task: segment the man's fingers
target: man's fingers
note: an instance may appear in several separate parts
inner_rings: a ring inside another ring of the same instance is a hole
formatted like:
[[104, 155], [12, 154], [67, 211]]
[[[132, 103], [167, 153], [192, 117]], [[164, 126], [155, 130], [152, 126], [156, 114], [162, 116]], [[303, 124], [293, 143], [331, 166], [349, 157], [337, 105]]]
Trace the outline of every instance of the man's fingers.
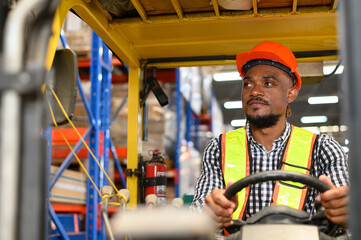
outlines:
[[349, 201], [349, 197], [347, 196], [348, 197], [344, 197], [333, 200], [327, 201], [322, 201], [322, 204], [324, 208], [329, 209], [333, 209], [340, 208], [348, 206]]
[[[214, 220], [217, 224], [217, 226], [221, 228], [222, 227], [227, 227], [233, 225], [232, 216], [233, 216], [232, 213], [228, 214], [229, 215], [225, 214], [225, 216], [217, 215], [221, 213], [214, 209], [214, 208], [218, 208], [214, 206], [216, 205], [212, 205], [213, 208], [211, 208], [210, 205], [206, 205], [205, 204], [204, 209], [209, 212]], [[216, 213], [217, 212], [219, 213]]]
[[211, 194], [213, 199], [216, 204], [220, 205], [225, 208], [232, 208], [234, 211], [235, 205], [235, 203], [227, 199], [224, 195], [224, 191], [220, 192], [222, 193], [220, 195], [219, 192], [213, 192], [213, 190]]
[[319, 178], [319, 180], [327, 184], [331, 189], [326, 191], [318, 196], [317, 198], [321, 200], [322, 205], [325, 209], [326, 216], [331, 222], [345, 226], [347, 225], [348, 217], [348, 204], [349, 200], [348, 191], [349, 188], [346, 186], [336, 187], [327, 176], [321, 175]]
[[319, 180], [327, 184], [331, 189], [335, 189], [336, 187], [328, 177], [324, 175], [320, 175], [322, 176], [319, 176]]
[[320, 195], [321, 197], [321, 201], [324, 202], [330, 201], [332, 200], [336, 200], [338, 201], [339, 199], [348, 197], [348, 187], [346, 186], [343, 186], [329, 190], [325, 192]]
[[218, 216], [226, 218], [232, 218], [233, 214], [233, 209], [229, 208], [224, 208], [218, 205], [214, 205], [212, 209], [213, 209], [214, 213]]
[[342, 207], [344, 208], [331, 209], [327, 209], [325, 210], [326, 216], [335, 217], [342, 216], [347, 214], [347, 207]]
[[206, 203], [205, 208], [211, 212], [214, 219], [217, 223], [219, 227], [225, 227], [229, 226], [233, 224], [232, 218], [233, 216], [233, 212], [235, 207], [235, 203], [227, 199], [224, 195], [224, 190], [218, 189], [214, 189], [205, 199]]
[[233, 223], [232, 218], [218, 217], [216, 219], [217, 224], [218, 222], [219, 227], [227, 227], [233, 225]]

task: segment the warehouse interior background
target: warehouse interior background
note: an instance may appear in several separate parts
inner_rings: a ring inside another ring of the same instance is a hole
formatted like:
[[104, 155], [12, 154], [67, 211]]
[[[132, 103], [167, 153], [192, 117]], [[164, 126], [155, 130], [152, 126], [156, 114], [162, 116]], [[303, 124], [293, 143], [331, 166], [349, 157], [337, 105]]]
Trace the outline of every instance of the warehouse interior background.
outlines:
[[[189, 30], [199, 37], [193, 43], [186, 28], [200, 16], [201, 23], [213, 18], [234, 21], [233, 17], [241, 17], [246, 23], [263, 14], [275, 20], [276, 24], [281, 24], [281, 16], [290, 19], [304, 10], [308, 24], [320, 9], [322, 25], [331, 26], [313, 39], [311, 33], [308, 41], [310, 53], [319, 50], [329, 54], [324, 61], [300, 61], [298, 66], [303, 81], [299, 96], [291, 105], [292, 115], [289, 119], [290, 123], [317, 133], [326, 133], [334, 137], [348, 154], [349, 141], [346, 136], [348, 129], [341, 113], [344, 95], [343, 84], [343, 62], [338, 56], [339, 52], [332, 47], [337, 38], [333, 36], [336, 23], [329, 21], [329, 15], [334, 15], [337, 7], [337, 0], [322, 0], [311, 3], [305, 0], [293, 1], [278, 1], [277, 11], [273, 12], [274, 2], [266, 0], [251, 1], [205, 0], [194, 1], [180, 0], [181, 5], [175, 8], [177, 1], [164, 1], [144, 0], [140, 1], [146, 12], [145, 17], [139, 10], [139, 5], [134, 7], [131, 3], [136, 1], [114, 1], [124, 3], [119, 9], [114, 9], [110, 0], [81, 1], [81, 4], [98, 9], [109, 21], [103, 31], [113, 31], [121, 36], [126, 34], [135, 39], [133, 46], [141, 58], [135, 60], [161, 59], [166, 52], [171, 58], [181, 55], [194, 57], [187, 46], [195, 43], [193, 49], [200, 47], [200, 54], [214, 49], [207, 49], [207, 40], [213, 33], [203, 39], [196, 34], [197, 26]], [[203, 152], [209, 140], [225, 132], [244, 126], [246, 120], [241, 107], [242, 82], [234, 64], [193, 66], [188, 63], [186, 67], [175, 68], [176, 62], [154, 69], [151, 63], [146, 74], [148, 79], [152, 74], [168, 98], [168, 104], [162, 107], [156, 96], [151, 91], [145, 103], [147, 111], [142, 113], [146, 122], [139, 137], [139, 146], [131, 146], [142, 150], [132, 156], [149, 162], [157, 151], [161, 152], [161, 157], [167, 167], [166, 202], [170, 205], [175, 197], [182, 197], [187, 208], [190, 203], [194, 185], [201, 170], [201, 160]], [[80, 140], [70, 123], [60, 126], [60, 131], [54, 127], [47, 133], [49, 138], [48, 156], [51, 160], [50, 173], [49, 209], [54, 211], [51, 215], [48, 232], [52, 239], [59, 239], [65, 233], [78, 234], [78, 239], [85, 239], [85, 231], [89, 231], [88, 218], [96, 222], [92, 216], [94, 209], [88, 209], [90, 184], [80, 163], [72, 156], [67, 144], [67, 140], [78, 152], [79, 161], [87, 168], [91, 158], [84, 146], [79, 145]], [[129, 106], [129, 67], [115, 53], [111, 59], [111, 68], [107, 70], [102, 61], [98, 62], [111, 78], [110, 90], [108, 95], [110, 122], [109, 164], [106, 168], [107, 173], [118, 189], [125, 188], [125, 177], [133, 174], [127, 165], [129, 154], [129, 112], [133, 106]], [[98, 39], [90, 27], [77, 14], [74, 7], [66, 16], [57, 48], [58, 50], [69, 47], [77, 54], [77, 65], [81, 85], [76, 93], [76, 102], [72, 122], [85, 139], [89, 138], [92, 125], [84, 98], [90, 99], [94, 97], [91, 72], [94, 63], [92, 55], [96, 49], [101, 55], [106, 48], [95, 49], [92, 45], [94, 39]], [[235, 48], [245, 50], [249, 50], [254, 42], [266, 40], [267, 36], [272, 36], [272, 27], [265, 33], [251, 32], [248, 36], [254, 37], [243, 45], [234, 40], [220, 35], [210, 44], [228, 45], [220, 55], [232, 55]], [[155, 30], [162, 30], [162, 23], [169, 30], [178, 19], [185, 34], [178, 40], [175, 33], [169, 34], [169, 41], [167, 31], [151, 33], [154, 22]], [[282, 22], [285, 36], [292, 36], [298, 31], [293, 28], [287, 29]], [[100, 134], [95, 144], [99, 146], [104, 143], [107, 136]], [[240, 29], [232, 29], [227, 33], [242, 38]], [[300, 52], [306, 51], [296, 43], [293, 47]], [[115, 208], [109, 207], [109, 215], [117, 212]], [[62, 223], [67, 228], [63, 233], [59, 230]], [[295, 36], [296, 41], [302, 41], [302, 37]], [[118, 23], [123, 30], [115, 30]], [[105, 151], [100, 147], [99, 151], [101, 156]], [[229, 6], [240, 8], [235, 11]], [[70, 165], [63, 164], [70, 159]], [[193, 9], [195, 5], [204, 7]], [[223, 25], [218, 25], [217, 30], [221, 29]], [[105, 178], [100, 172], [101, 181]], [[166, 51], [176, 47], [175, 51]], [[323, 46], [321, 42], [330, 43]], [[241, 5], [234, 6], [236, 1]], [[317, 32], [317, 26], [312, 31]]]
[[[244, 126], [245, 122], [245, 117], [240, 106], [242, 83], [235, 65], [218, 66], [186, 67], [181, 68], [181, 91], [185, 99], [184, 106], [191, 98], [193, 124], [197, 115], [199, 121], [197, 131], [193, 129], [190, 133], [186, 133], [187, 120], [183, 117], [181, 134], [185, 139], [187, 134], [191, 134], [190, 138], [197, 136], [198, 145], [196, 149], [193, 143], [184, 142], [184, 156], [192, 156], [192, 161], [185, 168], [193, 171], [185, 173], [191, 176], [192, 181], [185, 180], [187, 186], [181, 193], [192, 193], [192, 186], [200, 170], [200, 159], [209, 140], [224, 132]], [[334, 137], [343, 147], [346, 153], [348, 152], [346, 134], [347, 128], [339, 111], [342, 105], [342, 62], [334, 60], [321, 62], [305, 62], [299, 63], [299, 70], [301, 74], [303, 83], [299, 96], [291, 105], [292, 115], [289, 119], [290, 123], [307, 129], [317, 133], [326, 133]], [[174, 197], [174, 190], [172, 184], [172, 179], [174, 167], [176, 126], [176, 69], [158, 69], [155, 76], [169, 99], [169, 105], [161, 107], [154, 94], [150, 93], [148, 101], [149, 108], [148, 117], [148, 139], [142, 142], [142, 154], [145, 160], [149, 160], [151, 156], [150, 152], [158, 150], [164, 155], [168, 170], [168, 175], [171, 180], [167, 190], [167, 195], [170, 200]], [[69, 13], [64, 23], [64, 35], [71, 49], [77, 53], [80, 78], [85, 92], [88, 97], [90, 89], [89, 76], [92, 31], [89, 26], [73, 13]], [[112, 83], [111, 92], [111, 110], [113, 115], [119, 106], [127, 102], [128, 87], [126, 66], [113, 55]], [[127, 162], [126, 156], [127, 132], [127, 117], [128, 107], [126, 103], [111, 126], [111, 137], [118, 151], [121, 162], [125, 166]], [[78, 94], [73, 120], [76, 126], [82, 128], [88, 125], [86, 110]], [[111, 163], [110, 170], [112, 177], [119, 177]], [[62, 162], [62, 158], [53, 158], [52, 162], [54, 166]], [[73, 169], [79, 168], [74, 159]], [[187, 115], [185, 106], [182, 115]], [[62, 48], [60, 40], [57, 48]], [[69, 124], [61, 127], [68, 128]]]

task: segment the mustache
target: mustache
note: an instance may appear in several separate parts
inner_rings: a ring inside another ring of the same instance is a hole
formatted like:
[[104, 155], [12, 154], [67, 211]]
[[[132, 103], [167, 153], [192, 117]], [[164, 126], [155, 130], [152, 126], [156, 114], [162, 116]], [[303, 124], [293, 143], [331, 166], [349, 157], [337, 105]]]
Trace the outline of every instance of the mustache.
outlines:
[[261, 102], [267, 105], [269, 105], [269, 102], [259, 97], [255, 97], [253, 98], [252, 98], [247, 101], [247, 105], [254, 101], [259, 102]]

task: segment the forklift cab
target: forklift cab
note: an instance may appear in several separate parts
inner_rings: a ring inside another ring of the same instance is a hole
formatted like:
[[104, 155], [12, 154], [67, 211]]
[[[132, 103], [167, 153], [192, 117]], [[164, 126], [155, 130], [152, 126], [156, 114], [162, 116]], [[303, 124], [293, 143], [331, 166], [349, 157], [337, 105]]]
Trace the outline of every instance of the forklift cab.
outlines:
[[[336, 0], [312, 1], [301, 0], [285, 1], [247, 0], [243, 1], [209, 0], [191, 1], [183, 0], [161, 1], [133, 0], [119, 2], [103, 0], [78, 0], [44, 1], [38, 0], [31, 3], [18, 4], [24, 11], [19, 14], [29, 14], [35, 8], [41, 6], [39, 17], [35, 22], [30, 37], [26, 39], [28, 46], [41, 46], [42, 51], [29, 47], [25, 55], [20, 43], [9, 49], [3, 49], [2, 60], [8, 68], [1, 77], [2, 82], [9, 82], [8, 79], [15, 79], [22, 84], [23, 71], [32, 77], [44, 80], [44, 69], [49, 70], [52, 65], [62, 25], [68, 12], [72, 11], [90, 26], [120, 60], [127, 64], [129, 72], [128, 89], [129, 101], [127, 143], [127, 169], [137, 169], [139, 164], [140, 122], [142, 111], [140, 91], [142, 87], [142, 71], [152, 68], [171, 68], [189, 66], [235, 65], [235, 54], [248, 50], [261, 41], [268, 40], [279, 42], [289, 47], [294, 53], [300, 63], [339, 59], [339, 49], [343, 48], [345, 56], [345, 64], [361, 61], [360, 47], [357, 42], [361, 39], [361, 34], [356, 26], [361, 20], [356, 10], [361, 8], [357, 0], [340, 2]], [[11, 122], [19, 117], [23, 108], [21, 97], [29, 99], [22, 89], [15, 86], [5, 86], [2, 95], [2, 112], [17, 110], [12, 118], [2, 120], [1, 134], [5, 137], [1, 138], [2, 148], [2, 163], [7, 159], [19, 159], [11, 162], [18, 165], [25, 161], [24, 169], [31, 163], [42, 167], [35, 176], [39, 175], [46, 168], [41, 160], [37, 162], [18, 160], [24, 158], [41, 159], [35, 152], [18, 146], [28, 146], [29, 142], [18, 138], [21, 129], [27, 132], [31, 127], [29, 118], [20, 128], [20, 122]], [[355, 159], [361, 156], [355, 144], [360, 137], [358, 125], [361, 115], [352, 103], [361, 101], [360, 96], [357, 92], [361, 87], [354, 79], [361, 74], [358, 66], [350, 64], [347, 77], [348, 81], [346, 112], [351, 130], [351, 156]], [[21, 193], [34, 189], [38, 190], [35, 196], [26, 195], [30, 203], [35, 202], [32, 210], [41, 219], [45, 219], [41, 204], [46, 195], [45, 179], [33, 179], [35, 174], [27, 174], [23, 169], [24, 174], [14, 175], [16, 186], [21, 186]], [[17, 227], [20, 232], [16, 239], [26, 239], [26, 231], [34, 233], [35, 239], [42, 239], [37, 231], [42, 231], [43, 221], [34, 227], [29, 215], [25, 210], [25, 200], [14, 200], [14, 204], [23, 206], [12, 212], [21, 219], [14, 217], [9, 221], [12, 231]], [[351, 225], [355, 239], [360, 236], [358, 202], [361, 198], [358, 189], [354, 188], [351, 192]], [[133, 174], [127, 177], [127, 186], [130, 192], [129, 209], [136, 209], [138, 201], [138, 176]], [[344, 39], [339, 38], [337, 26], [340, 4], [343, 4], [341, 28]], [[359, 185], [357, 174], [358, 164], [354, 163], [350, 179], [355, 187]], [[42, 116], [29, 111], [24, 111], [30, 119], [41, 122]], [[6, 60], [14, 57], [22, 60], [15, 65], [6, 64]], [[37, 93], [36, 106], [42, 106], [41, 94]], [[5, 215], [0, 215], [0, 226], [5, 222]], [[12, 46], [9, 41], [14, 40], [9, 37], [4, 46]], [[38, 141], [35, 149], [42, 149], [41, 141]], [[32, 139], [28, 131], [26, 140]], [[10, 193], [9, 188], [0, 188]], [[5, 224], [1, 231], [7, 230]], [[23, 29], [17, 25], [11, 27]], [[40, 88], [41, 84], [37, 82], [36, 86]], [[13, 134], [14, 138], [5, 138]], [[9, 149], [6, 156], [4, 149]], [[341, 48], [340, 40], [344, 41]], [[44, 41], [35, 41], [40, 38]], [[41, 129], [40, 125], [35, 129]], [[17, 18], [13, 16], [10, 20]]]
[[[55, 15], [54, 35], [58, 36], [65, 17], [69, 10], [74, 12], [93, 29], [96, 34], [101, 37], [114, 54], [128, 66], [129, 72], [128, 104], [133, 107], [128, 110], [128, 169], [136, 169], [138, 164], [140, 124], [137, 119], [142, 115], [140, 90], [143, 88], [142, 71], [153, 68], [159, 69], [192, 66], [235, 65], [235, 56], [240, 52], [249, 50], [258, 43], [264, 40], [276, 41], [289, 47], [295, 54], [300, 63], [330, 60], [338, 60], [339, 41], [337, 31], [337, 1], [299, 1], [295, 2], [287, 1], [237, 1], [233, 3], [229, 1], [199, 1], [195, 3], [190, 1], [124, 1], [124, 4], [117, 4], [110, 1], [72, 1], [62, 0]], [[133, 175], [127, 179], [131, 196], [130, 205], [135, 207], [138, 200], [137, 194], [138, 188], [137, 177]], [[48, 46], [53, 50], [58, 42], [55, 36]], [[303, 84], [311, 83], [314, 79], [308, 78]]]

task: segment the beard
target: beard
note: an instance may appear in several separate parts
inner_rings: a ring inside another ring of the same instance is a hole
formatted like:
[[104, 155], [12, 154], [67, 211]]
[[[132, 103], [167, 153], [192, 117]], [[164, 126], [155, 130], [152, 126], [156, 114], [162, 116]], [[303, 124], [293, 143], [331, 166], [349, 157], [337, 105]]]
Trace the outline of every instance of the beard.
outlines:
[[251, 126], [261, 129], [268, 128], [275, 126], [276, 124], [279, 120], [281, 116], [282, 115], [278, 115], [271, 114], [264, 116], [258, 116], [254, 117], [247, 115], [246, 116], [247, 120]]

